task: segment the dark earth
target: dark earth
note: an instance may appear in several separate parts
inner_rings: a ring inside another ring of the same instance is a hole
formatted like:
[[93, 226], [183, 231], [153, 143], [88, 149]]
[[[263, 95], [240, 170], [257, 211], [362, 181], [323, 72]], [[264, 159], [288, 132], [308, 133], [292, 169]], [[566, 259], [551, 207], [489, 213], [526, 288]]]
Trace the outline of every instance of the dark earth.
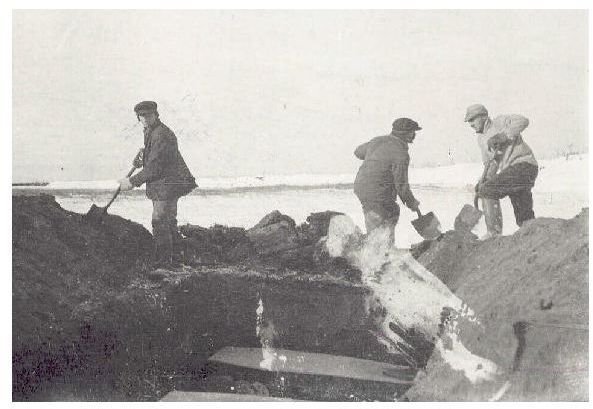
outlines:
[[[98, 222], [61, 208], [52, 195], [13, 196], [13, 344], [13, 401], [157, 401], [171, 390], [235, 392], [311, 400], [349, 401], [368, 400], [485, 400], [490, 392], [467, 384], [459, 374], [446, 367], [432, 351], [431, 340], [409, 338], [414, 363], [390, 352], [376, 339], [373, 323], [366, 314], [365, 301], [369, 291], [361, 282], [361, 273], [344, 260], [329, 258], [318, 243], [327, 233], [330, 218], [339, 212], [313, 213], [302, 226], [276, 211], [249, 230], [218, 225], [207, 228], [192, 225], [180, 226], [179, 248], [184, 265], [166, 270], [151, 270], [152, 236], [142, 225], [108, 214]], [[436, 240], [413, 246], [413, 255], [483, 317], [488, 336], [479, 338], [468, 332], [466, 344], [506, 368], [514, 382], [505, 399], [586, 400], [588, 359], [588, 210], [571, 220], [535, 219], [511, 236], [480, 242], [470, 233], [447, 232]], [[224, 346], [262, 346], [255, 332], [256, 309], [261, 299], [265, 317], [273, 321], [277, 332], [275, 347], [348, 356], [411, 366], [411, 377], [419, 370], [414, 387], [408, 391], [400, 386], [307, 376], [286, 376], [281, 380], [274, 374], [210, 364], [207, 358]], [[542, 366], [557, 368], [548, 378], [532, 369]], [[392, 328], [400, 334], [413, 334], [413, 329]], [[570, 325], [574, 329], [558, 330], [560, 324]]]

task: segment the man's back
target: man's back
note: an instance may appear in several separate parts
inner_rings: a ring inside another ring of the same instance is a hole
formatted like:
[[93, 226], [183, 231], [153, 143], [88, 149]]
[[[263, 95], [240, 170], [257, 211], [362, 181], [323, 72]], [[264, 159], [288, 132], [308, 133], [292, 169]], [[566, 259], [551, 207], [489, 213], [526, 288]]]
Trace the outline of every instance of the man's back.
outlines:
[[373, 138], [372, 140], [358, 147], [355, 154], [358, 158], [364, 160], [357, 174], [354, 186], [354, 191], [360, 198], [364, 198], [378, 200], [389, 200], [394, 198], [395, 189], [393, 171], [395, 166], [408, 166], [409, 162], [408, 147], [407, 143], [396, 137], [390, 134]]
[[144, 141], [145, 145], [143, 170], [129, 179], [136, 187], [146, 182], [146, 196], [153, 200], [165, 200], [175, 197], [184, 196], [196, 187], [195, 180], [179, 151], [176, 137], [172, 130], [159, 120], [149, 129], [145, 129]]

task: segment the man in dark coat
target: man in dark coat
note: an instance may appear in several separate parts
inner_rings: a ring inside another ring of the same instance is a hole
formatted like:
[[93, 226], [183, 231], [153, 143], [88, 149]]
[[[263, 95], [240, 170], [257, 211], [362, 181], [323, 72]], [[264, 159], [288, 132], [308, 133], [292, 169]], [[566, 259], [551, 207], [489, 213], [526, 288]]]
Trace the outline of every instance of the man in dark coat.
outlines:
[[377, 137], [357, 147], [354, 153], [356, 157], [363, 161], [355, 179], [354, 191], [361, 203], [364, 212], [367, 234], [379, 227], [386, 227], [389, 231], [391, 243], [394, 239], [394, 230], [399, 218], [400, 210], [396, 201], [397, 195], [407, 207], [414, 211], [418, 211], [419, 203], [415, 198], [408, 183], [408, 172], [409, 162], [408, 145], [415, 139], [416, 131], [421, 130], [418, 123], [408, 118], [399, 118], [394, 121], [391, 134]]
[[146, 183], [146, 195], [153, 203], [152, 222], [156, 261], [156, 265], [170, 265], [173, 261], [173, 246], [178, 236], [177, 223], [177, 206], [179, 198], [188, 194], [197, 186], [194, 178], [188, 168], [178, 149], [177, 139], [174, 133], [164, 124], [160, 121], [156, 102], [150, 101], [144, 101], [137, 104], [134, 109], [138, 119], [144, 126], [144, 148], [142, 156], [134, 159], [134, 166], [143, 168], [141, 171], [129, 178], [120, 179], [120, 187], [122, 191], [128, 190]]

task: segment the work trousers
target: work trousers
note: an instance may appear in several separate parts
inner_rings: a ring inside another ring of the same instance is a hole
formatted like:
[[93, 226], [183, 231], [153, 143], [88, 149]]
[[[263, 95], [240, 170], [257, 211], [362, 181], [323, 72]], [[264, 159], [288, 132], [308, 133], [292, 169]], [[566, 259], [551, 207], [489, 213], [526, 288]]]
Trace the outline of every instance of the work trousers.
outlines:
[[179, 239], [179, 235], [177, 227], [177, 210], [178, 198], [167, 200], [153, 200], [152, 227], [153, 227], [154, 251], [155, 257], [157, 261], [169, 262], [172, 260], [173, 250]]
[[[503, 228], [503, 221], [500, 200], [498, 199], [494, 199], [482, 198], [481, 201], [487, 231], [491, 236], [501, 235]], [[496, 175], [497, 167], [496, 162], [492, 160], [487, 166], [488, 168], [484, 177], [484, 181], [487, 181]]]
[[538, 167], [532, 164], [526, 163], [519, 163], [505, 169], [482, 184], [478, 193], [479, 197], [489, 199], [500, 199], [509, 196], [513, 208], [517, 225], [520, 226], [527, 220], [533, 219], [535, 217], [533, 209], [533, 199], [531, 190], [534, 185], [538, 172]]
[[394, 240], [394, 231], [399, 219], [400, 211], [399, 205], [394, 200], [389, 202], [382, 203], [366, 202], [361, 202], [365, 219], [365, 226], [368, 235], [374, 230], [378, 228], [384, 228], [388, 230], [389, 236], [389, 244], [393, 246]]
[[496, 199], [490, 199], [482, 198], [481, 203], [487, 230], [491, 235], [501, 235], [503, 227], [503, 221], [500, 200]]

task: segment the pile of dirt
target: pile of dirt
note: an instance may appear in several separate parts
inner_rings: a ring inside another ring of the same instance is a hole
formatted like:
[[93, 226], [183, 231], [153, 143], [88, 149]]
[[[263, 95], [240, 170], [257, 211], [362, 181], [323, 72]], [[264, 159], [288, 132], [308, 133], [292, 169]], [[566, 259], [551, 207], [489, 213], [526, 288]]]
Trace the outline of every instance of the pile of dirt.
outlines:
[[[116, 216], [107, 216], [98, 222], [86, 220], [83, 215], [63, 210], [52, 195], [30, 196], [13, 196], [12, 233], [12, 298], [13, 398], [20, 400], [37, 390], [45, 380], [63, 376], [75, 379], [84, 370], [89, 354], [103, 356], [103, 361], [111, 356], [115, 342], [111, 324], [100, 333], [89, 315], [101, 310], [105, 303], [124, 290], [144, 270], [152, 248], [152, 236], [144, 227]], [[121, 311], [101, 314], [107, 319], [117, 320]], [[94, 370], [102, 370], [100, 365]]]
[[313, 213], [300, 225], [296, 225], [294, 219], [276, 210], [268, 214], [250, 229], [217, 225], [207, 228], [196, 225], [188, 224], [180, 227], [182, 238], [181, 245], [183, 249], [185, 263], [192, 266], [240, 265], [244, 268], [264, 270], [273, 270], [280, 273], [288, 273], [296, 271], [300, 274], [311, 275], [325, 274], [334, 277], [360, 283], [360, 270], [354, 268], [343, 259], [326, 257], [320, 244], [320, 239], [326, 236], [331, 218], [342, 213], [331, 211]]
[[[372, 336], [361, 325], [365, 290], [339, 278], [345, 274], [336, 266], [334, 276], [327, 274], [328, 269], [318, 263], [318, 275], [309, 270], [290, 269], [290, 258], [283, 251], [261, 254], [244, 229], [215, 226], [208, 229], [192, 226], [183, 227], [181, 245], [193, 266], [155, 276], [149, 265], [153, 247], [151, 234], [142, 226], [114, 215], [105, 215], [100, 223], [61, 208], [52, 195], [13, 196], [13, 350], [13, 400], [116, 400], [149, 401], [158, 399], [173, 388], [191, 384], [199, 390], [210, 376], [205, 372], [208, 356], [228, 345], [260, 346], [254, 330], [258, 297], [264, 298], [269, 311], [279, 315], [277, 327], [283, 328], [286, 345], [329, 352], [334, 347], [362, 357], [383, 356], [382, 344], [358, 341]], [[298, 237], [298, 250], [313, 245], [326, 229], [331, 212], [312, 215], [306, 223], [295, 227]], [[300, 300], [306, 308], [326, 301], [335, 307], [320, 307], [320, 313], [347, 306], [337, 321], [335, 313], [331, 328], [318, 328], [304, 318], [295, 309]], [[274, 299], [286, 300], [289, 296], [295, 298], [290, 311], [284, 311], [285, 304]], [[342, 329], [351, 327], [353, 321], [358, 322], [345, 342]], [[277, 224], [276, 214], [267, 218], [268, 226]], [[305, 300], [316, 293], [316, 302]], [[304, 264], [315, 263], [311, 256]]]
[[[415, 254], [417, 259], [454, 291], [477, 316], [479, 322], [468, 320], [458, 313], [444, 314], [441, 339], [427, 366], [407, 395], [410, 400], [431, 401], [487, 400], [528, 401], [566, 400], [571, 401], [588, 400], [588, 209], [584, 209], [579, 215], [570, 220], [540, 218], [528, 222], [513, 235], [479, 242], [472, 235], [450, 232]], [[469, 361], [461, 362], [451, 358], [459, 344], [470, 351], [473, 357], [481, 357], [497, 365], [493, 376], [482, 378], [470, 375], [481, 368], [472, 368]]]
[[[418, 278], [409, 272], [410, 293], [420, 285], [441, 290], [442, 300], [461, 299], [466, 308], [442, 312], [438, 339], [424, 340], [414, 328], [396, 324], [397, 318], [383, 321], [384, 327], [409, 345], [430, 343], [436, 347], [406, 398], [414, 400], [588, 400], [588, 210], [571, 220], [539, 219], [528, 222], [514, 235], [480, 242], [470, 233], [448, 232], [436, 240], [413, 247], [411, 256], [378, 257], [378, 277], [370, 276], [371, 287], [361, 284], [361, 272], [344, 256], [330, 257], [327, 251], [330, 221], [338, 212], [314, 213], [300, 226], [288, 216], [274, 211], [252, 228], [182, 226], [180, 243], [188, 267], [154, 276], [147, 265], [152, 252], [152, 236], [143, 226], [109, 214], [98, 224], [89, 222], [81, 215], [63, 210], [51, 195], [27, 197], [13, 196], [13, 400], [155, 400], [171, 389], [185, 386], [208, 391], [219, 377], [208, 372], [207, 359], [215, 350], [228, 345], [259, 346], [261, 341], [255, 335], [255, 309], [262, 301], [281, 336], [281, 347], [381, 360], [400, 359], [391, 355], [388, 341], [367, 322], [368, 288], [400, 308], [389, 283], [382, 285], [380, 278], [401, 279], [400, 264], [419, 272], [412, 262], [436, 275], [448, 288], [426, 272]], [[430, 321], [438, 326], [438, 308]], [[274, 384], [265, 384], [269, 394], [274, 394]], [[228, 392], [226, 380], [219, 389]], [[233, 387], [237, 389], [242, 380], [237, 378]], [[416, 297], [418, 306], [427, 300]]]
[[443, 234], [436, 239], [431, 241], [424, 241], [412, 247], [411, 254], [425, 267], [436, 276], [454, 292], [459, 284], [463, 272], [459, 269], [459, 263], [469, 256], [474, 250], [479, 251], [480, 242], [476, 236], [470, 232], [454, 230], [450, 230]]
[[52, 335], [59, 335], [61, 328], [50, 323], [60, 321], [57, 316], [74, 305], [84, 302], [92, 303], [94, 295], [125, 288], [149, 260], [152, 247], [152, 236], [144, 227], [116, 216], [105, 217], [100, 224], [86, 221], [83, 215], [63, 210], [52, 195], [31, 196], [13, 196], [12, 232], [13, 298], [13, 311], [20, 313], [13, 316], [14, 344], [24, 343], [48, 336], [48, 331], [43, 327], [49, 324]]

